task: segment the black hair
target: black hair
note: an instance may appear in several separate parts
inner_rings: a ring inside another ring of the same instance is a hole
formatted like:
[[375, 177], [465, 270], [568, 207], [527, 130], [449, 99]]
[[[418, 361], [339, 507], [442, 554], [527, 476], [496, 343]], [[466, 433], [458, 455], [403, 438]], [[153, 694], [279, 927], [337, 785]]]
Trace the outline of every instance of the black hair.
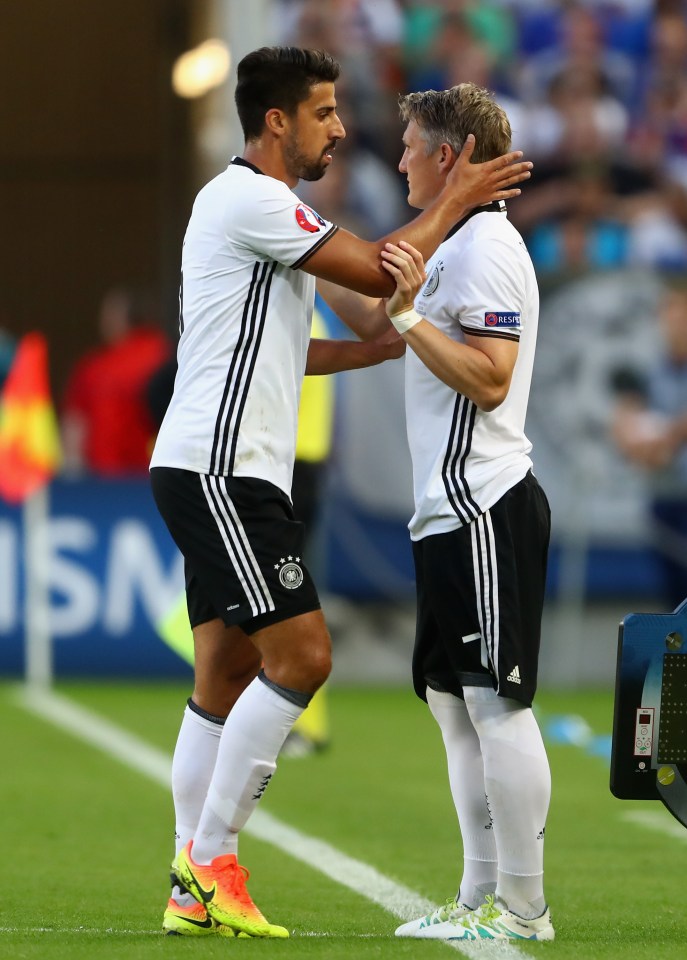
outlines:
[[235, 100], [239, 117], [246, 141], [259, 137], [263, 131], [266, 111], [277, 107], [289, 115], [295, 114], [299, 104], [309, 97], [311, 87], [317, 83], [326, 82], [334, 83], [338, 78], [340, 71], [340, 64], [325, 51], [304, 49], [295, 47], [263, 47], [246, 55], [238, 64]]

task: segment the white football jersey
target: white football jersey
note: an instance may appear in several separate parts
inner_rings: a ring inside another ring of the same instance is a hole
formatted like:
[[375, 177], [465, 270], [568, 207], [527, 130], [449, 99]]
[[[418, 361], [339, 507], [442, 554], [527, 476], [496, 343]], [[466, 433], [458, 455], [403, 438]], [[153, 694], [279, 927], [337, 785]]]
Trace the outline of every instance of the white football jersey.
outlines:
[[301, 202], [283, 181], [264, 175], [245, 160], [234, 157], [229, 166], [198, 193], [183, 243], [178, 366], [173, 395], [157, 439], [150, 465], [181, 468], [204, 474], [253, 477], [270, 481], [290, 496], [297, 428], [298, 405], [306, 361], [315, 291], [315, 278], [297, 268], [339, 229]]
[[426, 265], [427, 280], [415, 301], [416, 311], [454, 341], [465, 342], [464, 333], [482, 337], [503, 337], [520, 342], [508, 396], [496, 410], [487, 413], [438, 379], [410, 349], [406, 352], [406, 408], [408, 437], [413, 467], [415, 511], [409, 525], [412, 540], [453, 530], [475, 520], [526, 475], [532, 464], [528, 454], [531, 449], [524, 428], [536, 344], [539, 298], [534, 268], [521, 236], [507, 219], [504, 204], [495, 203], [474, 211], [449, 235]]

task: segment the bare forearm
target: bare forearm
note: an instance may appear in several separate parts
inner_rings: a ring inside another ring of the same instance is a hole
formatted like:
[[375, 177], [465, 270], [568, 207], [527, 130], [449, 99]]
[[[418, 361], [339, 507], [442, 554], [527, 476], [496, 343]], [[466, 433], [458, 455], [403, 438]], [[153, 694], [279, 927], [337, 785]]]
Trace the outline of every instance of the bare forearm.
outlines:
[[331, 285], [337, 285], [355, 291], [366, 300], [390, 297], [395, 289], [394, 281], [381, 266], [381, 253], [388, 243], [406, 240], [421, 253], [426, 261], [433, 254], [450, 230], [461, 217], [466, 207], [458, 205], [450, 193], [444, 190], [434, 203], [410, 222], [377, 241], [364, 241], [342, 229], [303, 265], [303, 269]]
[[378, 340], [366, 342], [343, 340], [310, 340], [305, 375], [324, 375], [372, 366], [401, 355], [402, 351]]
[[318, 292], [337, 315], [355, 334], [363, 340], [370, 340], [388, 330], [390, 326], [382, 299], [369, 297], [324, 280], [318, 280], [317, 285]]
[[467, 344], [453, 341], [426, 320], [422, 320], [405, 333], [403, 338], [416, 355], [435, 376], [452, 389], [473, 401], [479, 408], [488, 412], [496, 408], [504, 399], [509, 387], [512, 367], [497, 365], [488, 354]]

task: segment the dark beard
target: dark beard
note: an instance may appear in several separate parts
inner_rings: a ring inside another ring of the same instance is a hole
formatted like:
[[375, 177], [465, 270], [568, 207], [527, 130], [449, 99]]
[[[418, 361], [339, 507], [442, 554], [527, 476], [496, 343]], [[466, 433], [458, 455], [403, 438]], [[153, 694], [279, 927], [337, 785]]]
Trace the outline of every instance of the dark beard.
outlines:
[[300, 179], [312, 182], [322, 179], [326, 172], [326, 167], [322, 166], [317, 167], [313, 164], [309, 164], [302, 168], [298, 175]]
[[305, 156], [299, 149], [297, 144], [292, 142], [288, 144], [285, 148], [284, 154], [289, 172], [300, 179], [308, 181], [316, 181], [322, 178], [326, 171], [326, 166], [322, 164], [323, 155], [317, 160], [313, 160]]

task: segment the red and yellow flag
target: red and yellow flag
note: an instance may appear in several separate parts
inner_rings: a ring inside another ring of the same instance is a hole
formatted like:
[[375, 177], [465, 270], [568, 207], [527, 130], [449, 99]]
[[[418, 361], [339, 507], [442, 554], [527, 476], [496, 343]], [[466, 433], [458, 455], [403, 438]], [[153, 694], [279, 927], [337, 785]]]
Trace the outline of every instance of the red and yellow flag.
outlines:
[[42, 334], [35, 332], [25, 335], [20, 341], [0, 398], [0, 497], [13, 504], [21, 503], [50, 480], [60, 466], [60, 449], [56, 417], [50, 396], [46, 339]]

